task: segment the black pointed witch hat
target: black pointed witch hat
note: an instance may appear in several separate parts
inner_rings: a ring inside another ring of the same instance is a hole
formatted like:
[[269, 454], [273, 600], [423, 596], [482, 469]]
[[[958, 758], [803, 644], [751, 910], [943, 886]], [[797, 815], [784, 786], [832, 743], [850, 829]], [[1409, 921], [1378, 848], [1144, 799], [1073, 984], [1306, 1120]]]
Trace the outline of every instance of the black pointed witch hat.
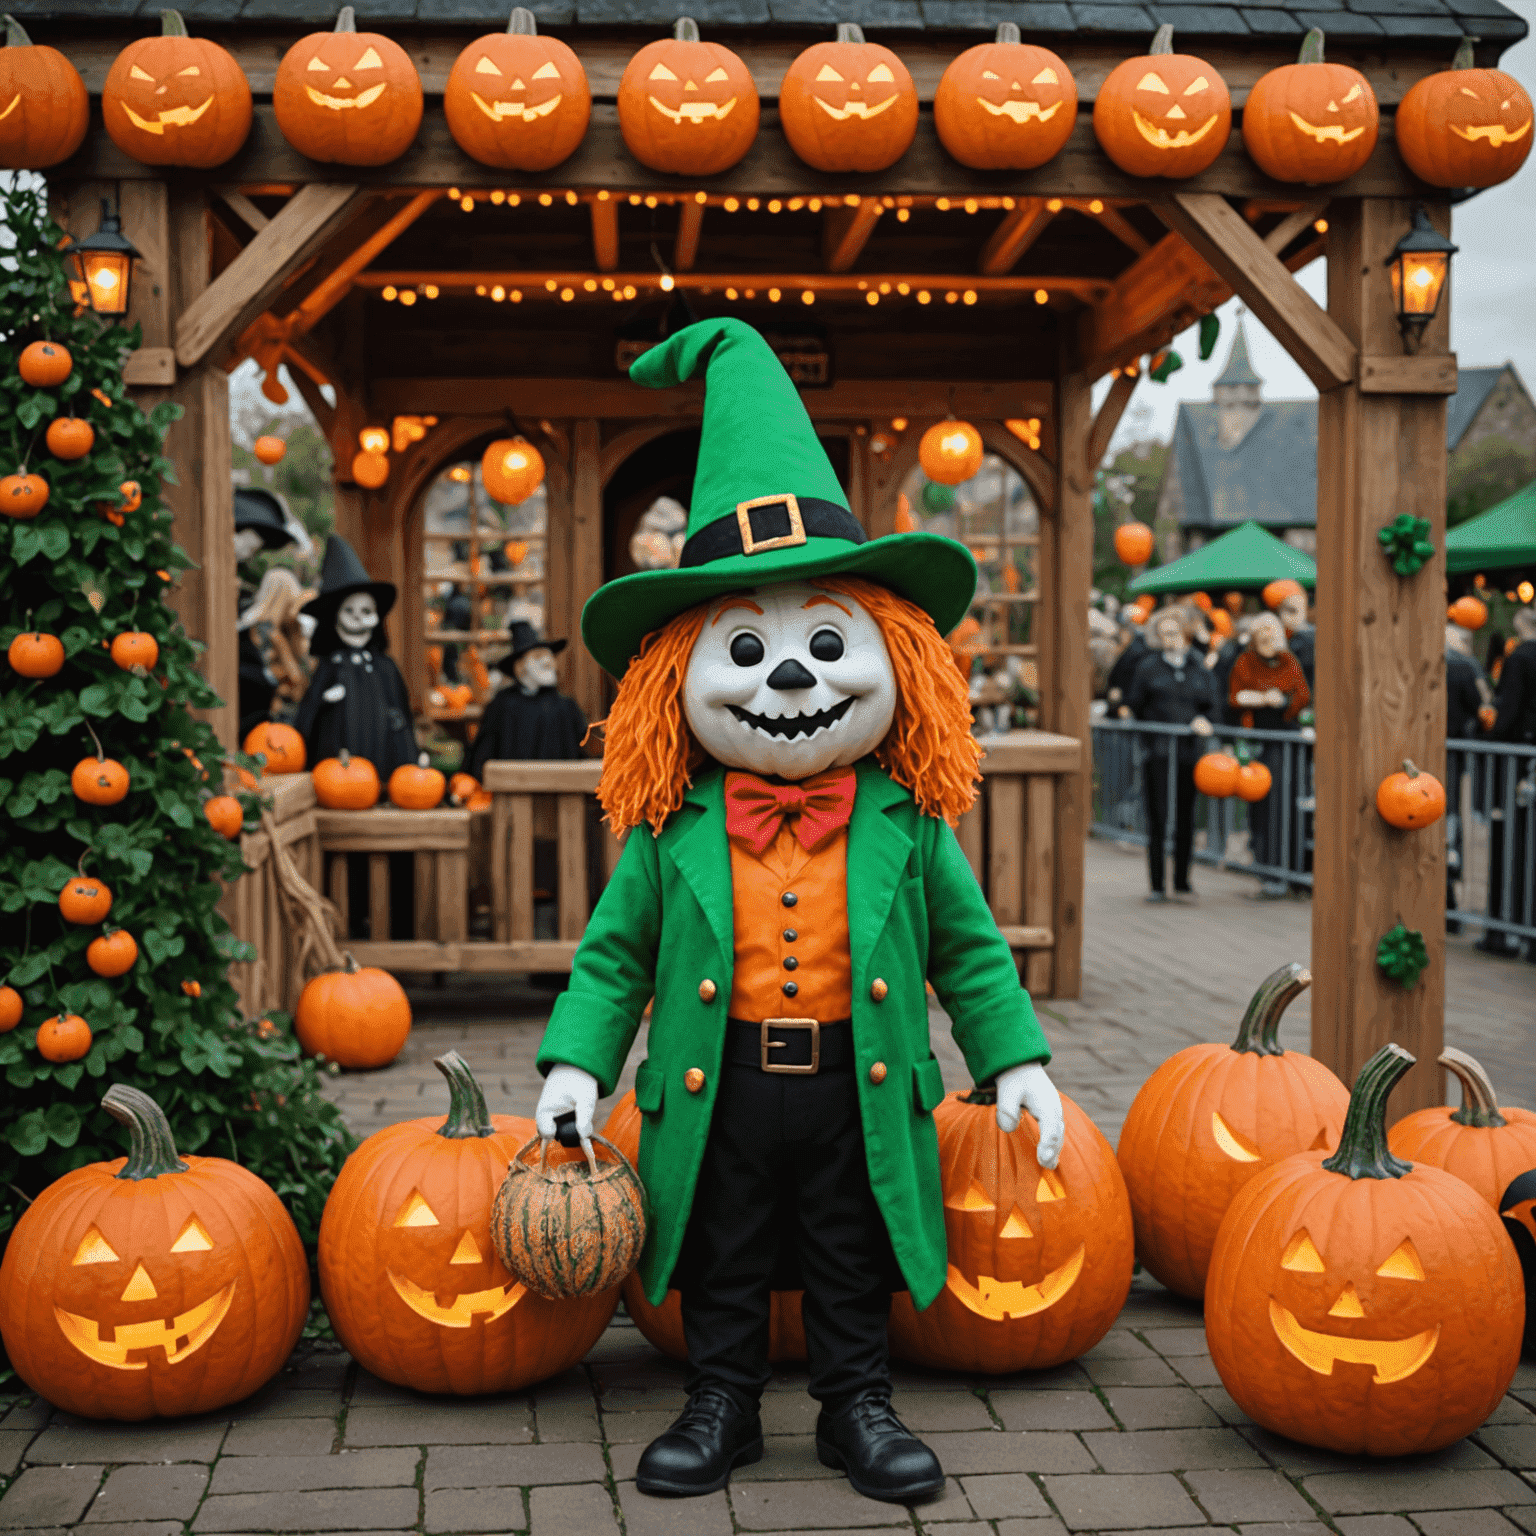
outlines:
[[374, 581], [351, 546], [342, 536], [332, 534], [328, 539], [322, 566], [320, 592], [300, 611], [315, 618], [317, 626], [310, 642], [310, 655], [323, 656], [339, 648], [341, 643], [334, 624], [336, 614], [343, 600], [354, 593], [366, 591], [373, 595], [381, 622], [370, 643], [373, 650], [387, 649], [387, 636], [382, 621], [394, 605], [398, 589], [391, 583]]
[[257, 487], [237, 487], [234, 492], [234, 525], [236, 530], [249, 529], [258, 532], [267, 551], [278, 550], [296, 542], [289, 521], [290, 515], [283, 499], [273, 491]]

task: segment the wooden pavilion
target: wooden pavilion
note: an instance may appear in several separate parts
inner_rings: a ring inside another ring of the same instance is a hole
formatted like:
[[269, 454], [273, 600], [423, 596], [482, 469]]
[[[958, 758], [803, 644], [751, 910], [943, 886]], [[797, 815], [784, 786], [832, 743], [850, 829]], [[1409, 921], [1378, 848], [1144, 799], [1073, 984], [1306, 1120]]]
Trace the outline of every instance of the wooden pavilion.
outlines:
[[[697, 183], [645, 170], [623, 147], [614, 99], [625, 62], [676, 18], [646, 0], [554, 0], [535, 7], [541, 27], [571, 42], [593, 86], [591, 128], [570, 160], [540, 176], [493, 171], [464, 155], [447, 131], [441, 96], [449, 67], [474, 36], [506, 26], [503, 0], [379, 0], [358, 18], [406, 47], [428, 93], [422, 129], [402, 159], [376, 170], [307, 161], [279, 133], [270, 102], [277, 62], [296, 39], [335, 20], [324, 0], [188, 0], [187, 23], [234, 53], [257, 96], [254, 130], [236, 158], [210, 172], [155, 170], [123, 156], [101, 129], [99, 91], [121, 46], [155, 28], [153, 4], [19, 0], [17, 16], [74, 61], [93, 97], [94, 124], [81, 151], [49, 175], [60, 221], [80, 237], [95, 231], [103, 195], [119, 205], [124, 230], [142, 252], [130, 318], [144, 328], [128, 377], [145, 403], [173, 397], [186, 412], [169, 434], [178, 538], [198, 563], [174, 598], [223, 698], [235, 698], [236, 651], [227, 372], [244, 357], [287, 368], [335, 449], [337, 522], [375, 574], [400, 586], [390, 640], [414, 689], [425, 686], [424, 492], [442, 471], [517, 427], [548, 464], [544, 600], [550, 634], [573, 634], [583, 599], [624, 564], [633, 511], [687, 459], [701, 399], [695, 388], [654, 395], [631, 384], [621, 369], [681, 295], [697, 316], [739, 313], [806, 369], [805, 400], [870, 534], [888, 532], [923, 429], [951, 413], [972, 421], [1034, 499], [1039, 532], [1016, 540], [1028, 590], [993, 594], [977, 617], [1035, 664], [1041, 733], [1008, 746], [1023, 786], [994, 804], [981, 870], [1023, 858], [1035, 905], [1030, 984], [1065, 997], [1079, 991], [1082, 858], [1088, 803], [1093, 475], [1149, 352], [1236, 292], [1320, 388], [1314, 1051], [1347, 1078], [1389, 1037], [1433, 1063], [1443, 1028], [1443, 832], [1395, 833], [1374, 812], [1374, 786], [1405, 757], [1441, 768], [1445, 396], [1456, 387], [1445, 303], [1412, 357], [1400, 337], [1385, 263], [1421, 200], [1437, 229], [1450, 231], [1448, 195], [1418, 182], [1394, 151], [1393, 111], [1413, 82], [1446, 66], [1460, 34], [1477, 33], [1482, 64], [1525, 33], [1525, 23], [1494, 0], [1292, 0], [1259, 5], [850, 0], [840, 9], [786, 0], [698, 0], [698, 25], [744, 58], [764, 103], [760, 134], [738, 166]], [[1106, 76], [1163, 22], [1226, 78], [1237, 111], [1262, 73], [1291, 60], [1308, 25], [1327, 27], [1329, 55], [1365, 72], [1382, 106], [1381, 140], [1363, 171], [1326, 190], [1272, 182], [1246, 156], [1237, 130], [1212, 167], [1190, 180], [1138, 180], [1117, 170], [1095, 143], [1090, 108]], [[924, 107], [914, 145], [888, 172], [834, 177], [806, 167], [784, 141], [774, 104], [787, 64], [839, 21], [856, 21], [906, 61]], [[1031, 173], [967, 171], [940, 148], [930, 107], [945, 65], [1007, 19], [1059, 53], [1076, 77], [1081, 115], [1063, 152]], [[1376, 543], [1378, 527], [1407, 510], [1431, 521], [1438, 554], [1417, 578], [1398, 578]], [[435, 416], [426, 434], [397, 440], [387, 484], [369, 492], [350, 479], [360, 428]], [[1378, 938], [1399, 920], [1424, 932], [1432, 964], [1411, 992], [1388, 982], [1372, 963]], [[564, 655], [565, 684], [591, 716], [603, 710], [605, 679], [577, 644]], [[1291, 275], [1324, 252], [1330, 257], [1326, 310]], [[1407, 1100], [1440, 1102], [1438, 1070], [1429, 1064], [1410, 1078]], [[1096, 414], [1090, 392], [1109, 373], [1116, 379]], [[1001, 607], [1028, 606], [1022, 629]], [[216, 722], [233, 739], [233, 705]]]

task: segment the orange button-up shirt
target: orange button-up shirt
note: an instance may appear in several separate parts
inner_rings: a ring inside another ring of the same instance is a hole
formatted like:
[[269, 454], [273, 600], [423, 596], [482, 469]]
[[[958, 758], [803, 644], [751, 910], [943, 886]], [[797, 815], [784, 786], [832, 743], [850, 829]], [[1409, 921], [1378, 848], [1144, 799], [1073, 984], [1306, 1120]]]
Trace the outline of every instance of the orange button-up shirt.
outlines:
[[[847, 911], [847, 827], [842, 828], [812, 852], [805, 851], [787, 819], [774, 840], [759, 858], [735, 838], [729, 838], [734, 906], [734, 967], [729, 1016], [752, 1022], [775, 1017], [806, 1017], [828, 1022], [851, 1017], [851, 958]], [[791, 906], [784, 903], [786, 893], [796, 898]], [[792, 995], [783, 991], [786, 983], [796, 988]]]

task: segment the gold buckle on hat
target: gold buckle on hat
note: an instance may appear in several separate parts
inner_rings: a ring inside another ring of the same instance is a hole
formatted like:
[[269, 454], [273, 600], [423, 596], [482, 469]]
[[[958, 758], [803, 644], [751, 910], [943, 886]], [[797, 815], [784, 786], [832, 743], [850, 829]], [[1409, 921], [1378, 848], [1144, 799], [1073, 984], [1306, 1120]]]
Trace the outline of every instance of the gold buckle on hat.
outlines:
[[[755, 498], [737, 504], [736, 513], [744, 555], [781, 548], [802, 546], [808, 542], [797, 498], [792, 492]], [[756, 539], [751, 528], [750, 515], [752, 509], [764, 506], [782, 506], [787, 512], [791, 530], [786, 534], [764, 539]]]
[[[760, 1041], [761, 1047], [760, 1064], [762, 1072], [786, 1075], [814, 1075], [818, 1073], [820, 1056], [819, 1021], [812, 1018], [781, 1017], [765, 1019], [760, 1024]], [[773, 1064], [769, 1059], [769, 1050], [786, 1046], [788, 1042], [768, 1039], [770, 1027], [811, 1031], [811, 1059], [808, 1065]]]

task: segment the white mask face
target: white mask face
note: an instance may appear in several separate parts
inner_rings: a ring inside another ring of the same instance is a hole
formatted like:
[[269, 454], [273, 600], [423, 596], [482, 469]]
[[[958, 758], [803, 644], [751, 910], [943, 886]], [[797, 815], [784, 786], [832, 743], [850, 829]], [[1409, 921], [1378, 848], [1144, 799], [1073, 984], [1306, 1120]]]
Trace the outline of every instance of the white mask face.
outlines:
[[243, 563], [256, 555], [263, 547], [262, 536], [256, 530], [249, 528], [236, 529], [233, 538], [234, 553], [237, 563]]
[[799, 583], [785, 583], [722, 598], [712, 604], [689, 663], [683, 690], [687, 722], [706, 752], [724, 765], [798, 781], [833, 766], [850, 765], [873, 750], [890, 729], [896, 705], [896, 682], [890, 659], [877, 623], [855, 600]]
[[379, 623], [376, 604], [373, 595], [367, 592], [349, 594], [338, 607], [335, 623], [337, 633], [345, 644], [356, 647], [364, 647]]
[[1266, 659], [1272, 658], [1284, 648], [1285, 632], [1279, 620], [1272, 614], [1263, 614], [1255, 620], [1250, 633], [1252, 646], [1258, 655]]
[[1162, 620], [1158, 625], [1155, 637], [1157, 646], [1167, 653], [1180, 653], [1187, 649], [1182, 625], [1177, 619], [1169, 617]]
[[514, 675], [519, 684], [531, 692], [558, 684], [557, 664], [554, 655], [547, 647], [539, 646], [527, 652], [513, 664]]

